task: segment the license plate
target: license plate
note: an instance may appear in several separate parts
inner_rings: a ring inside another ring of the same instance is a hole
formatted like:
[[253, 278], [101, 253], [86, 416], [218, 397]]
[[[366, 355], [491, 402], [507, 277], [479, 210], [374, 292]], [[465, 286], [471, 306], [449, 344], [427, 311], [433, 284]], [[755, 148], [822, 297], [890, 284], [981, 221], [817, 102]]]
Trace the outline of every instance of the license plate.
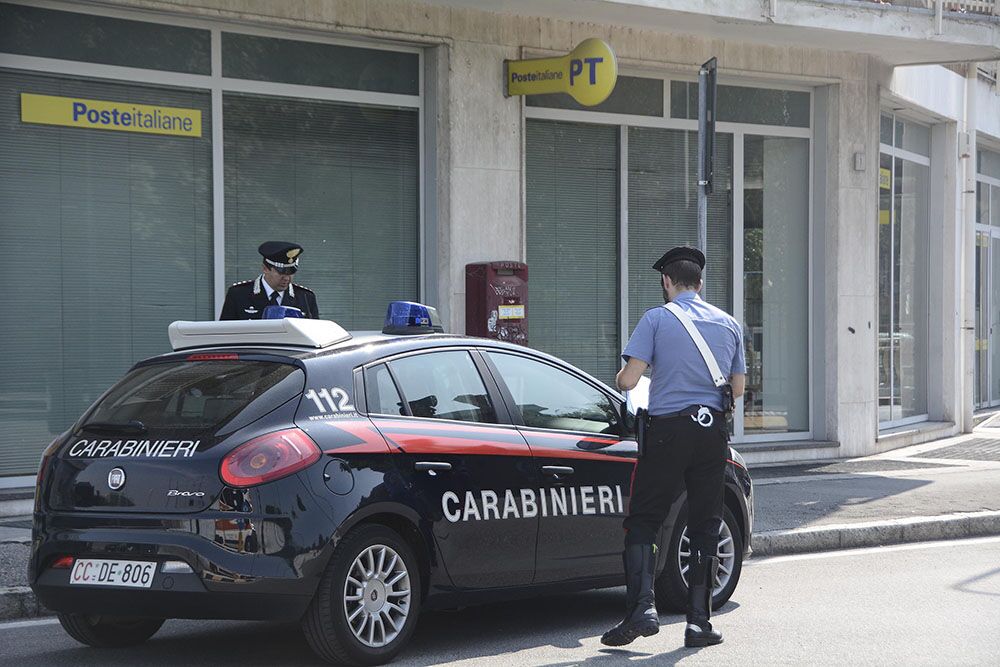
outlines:
[[146, 588], [151, 586], [154, 577], [156, 566], [156, 562], [98, 559], [77, 559], [71, 571], [70, 578], [70, 584], [77, 585], [95, 585]]

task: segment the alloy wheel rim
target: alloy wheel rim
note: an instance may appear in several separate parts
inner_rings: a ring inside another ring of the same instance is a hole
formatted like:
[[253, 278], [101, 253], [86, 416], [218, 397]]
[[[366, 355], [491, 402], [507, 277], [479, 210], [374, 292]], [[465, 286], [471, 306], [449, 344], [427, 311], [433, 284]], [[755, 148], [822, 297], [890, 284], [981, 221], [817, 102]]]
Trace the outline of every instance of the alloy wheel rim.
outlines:
[[348, 572], [344, 586], [343, 597], [344, 610], [348, 625], [357, 640], [367, 647], [380, 648], [392, 642], [403, 628], [409, 615], [411, 597], [409, 573], [403, 560], [397, 552], [389, 546], [378, 544], [365, 548], [355, 559]]
[[[718, 594], [730, 581], [736, 561], [735, 545], [732, 532], [728, 524], [723, 520], [716, 554], [719, 560], [719, 566], [713, 590], [713, 596]], [[687, 527], [685, 526], [680, 542], [677, 556], [682, 580], [687, 585], [687, 573], [689, 568], [690, 552], [690, 541], [688, 535]]]

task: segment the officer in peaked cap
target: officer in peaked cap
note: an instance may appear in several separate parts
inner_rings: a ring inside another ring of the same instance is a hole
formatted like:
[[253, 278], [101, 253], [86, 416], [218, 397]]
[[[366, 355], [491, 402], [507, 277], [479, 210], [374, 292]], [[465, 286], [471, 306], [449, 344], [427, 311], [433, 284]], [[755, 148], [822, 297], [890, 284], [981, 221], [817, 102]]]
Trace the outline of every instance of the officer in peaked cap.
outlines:
[[258, 252], [263, 256], [262, 273], [253, 279], [233, 284], [228, 290], [219, 320], [261, 319], [264, 309], [271, 304], [297, 308], [302, 311], [304, 317], [318, 319], [319, 315], [315, 294], [312, 290], [291, 282], [291, 277], [298, 270], [299, 258], [303, 251], [301, 245], [280, 241], [269, 241], [259, 245]]
[[670, 249], [652, 266], [659, 274], [666, 305], [650, 308], [638, 323], [623, 352], [624, 365], [615, 380], [621, 390], [632, 390], [648, 367], [651, 371], [648, 408], [635, 471], [625, 528], [626, 617], [601, 638], [605, 645], [620, 646], [659, 632], [654, 587], [657, 536], [673, 503], [683, 488], [687, 491], [687, 529], [691, 544], [687, 573], [688, 595], [685, 647], [698, 647], [721, 643], [722, 637], [709, 622], [719, 560], [717, 556], [723, 510], [724, 476], [728, 450], [727, 415], [744, 389], [746, 369], [741, 326], [731, 316], [700, 298], [705, 257], [699, 249], [685, 246]]

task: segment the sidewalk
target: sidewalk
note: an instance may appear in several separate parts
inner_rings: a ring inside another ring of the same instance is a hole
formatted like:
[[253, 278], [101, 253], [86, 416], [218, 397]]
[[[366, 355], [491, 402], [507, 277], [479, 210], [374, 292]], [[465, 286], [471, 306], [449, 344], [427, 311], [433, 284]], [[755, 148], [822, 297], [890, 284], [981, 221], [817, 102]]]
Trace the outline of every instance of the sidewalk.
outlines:
[[901, 449], [870, 457], [826, 463], [751, 469], [755, 487], [756, 522], [753, 546], [756, 557], [847, 548], [878, 546], [909, 542], [1000, 534], [1000, 429], [980, 428], [973, 433]]
[[[909, 542], [1000, 534], [1000, 429], [978, 428], [974, 433], [858, 459], [751, 469], [755, 485], [754, 558], [783, 554], [885, 545]], [[47, 614], [45, 608], [40, 608], [26, 585], [26, 566], [30, 541], [30, 516], [9, 516], [31, 506], [23, 497], [6, 501], [0, 493], [0, 621]]]

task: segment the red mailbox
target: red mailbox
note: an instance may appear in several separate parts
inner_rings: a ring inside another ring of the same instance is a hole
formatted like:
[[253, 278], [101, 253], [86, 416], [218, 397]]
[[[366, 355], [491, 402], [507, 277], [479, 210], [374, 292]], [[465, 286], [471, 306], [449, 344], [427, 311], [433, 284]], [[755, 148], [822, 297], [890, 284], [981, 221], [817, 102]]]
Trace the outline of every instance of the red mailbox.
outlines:
[[527, 309], [528, 291], [528, 267], [524, 263], [509, 261], [496, 261], [466, 264], [466, 334], [502, 340], [523, 345], [528, 343]]

